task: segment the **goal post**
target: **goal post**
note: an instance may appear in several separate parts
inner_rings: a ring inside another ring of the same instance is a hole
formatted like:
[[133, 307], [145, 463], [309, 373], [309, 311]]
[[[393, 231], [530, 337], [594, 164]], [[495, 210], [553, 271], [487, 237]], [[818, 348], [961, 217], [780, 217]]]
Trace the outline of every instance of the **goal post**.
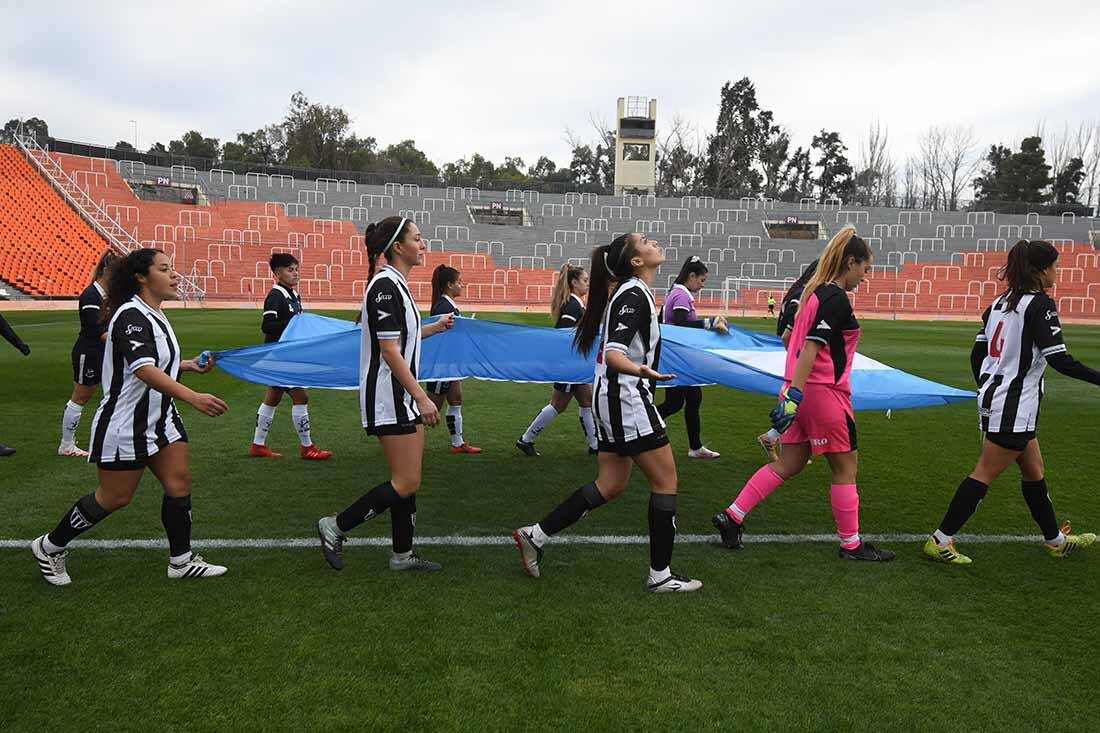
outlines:
[[774, 297], [776, 304], [776, 314], [778, 314], [784, 295], [797, 278], [771, 279], [730, 276], [723, 280], [720, 306], [723, 314], [743, 317], [757, 315], [766, 315], [769, 296]]

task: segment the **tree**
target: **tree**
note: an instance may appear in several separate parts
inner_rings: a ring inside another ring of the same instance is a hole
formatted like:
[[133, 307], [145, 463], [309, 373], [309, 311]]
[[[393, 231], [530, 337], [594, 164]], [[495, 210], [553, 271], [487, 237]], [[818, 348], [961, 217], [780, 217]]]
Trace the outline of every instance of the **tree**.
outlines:
[[129, 152], [137, 152], [136, 148], [129, 142], [124, 140], [120, 140], [114, 144], [114, 149], [118, 151]]
[[602, 185], [601, 176], [601, 167], [597, 157], [589, 145], [575, 145], [572, 150], [572, 158], [569, 168], [573, 182], [579, 185]]
[[147, 152], [150, 154], [156, 154], [165, 155], [169, 152], [162, 142], [155, 142], [149, 149]]
[[920, 140], [920, 160], [922, 172], [931, 190], [932, 200], [925, 203], [932, 208], [938, 206], [948, 210], [957, 210], [960, 196], [969, 186], [980, 161], [974, 154], [976, 142], [972, 128], [960, 125], [944, 126], [931, 126], [925, 131]]
[[169, 141], [168, 152], [173, 155], [194, 157], [215, 160], [219, 159], [219, 155], [221, 148], [219, 141], [215, 138], [204, 137], [199, 131], [191, 130], [182, 135], [180, 139]]
[[847, 149], [837, 132], [822, 131], [812, 139], [811, 150], [818, 150], [819, 157], [814, 166], [820, 170], [816, 184], [822, 199], [834, 196], [840, 197], [842, 201], [850, 200], [854, 192], [853, 169], [846, 156]]
[[417, 148], [414, 140], [408, 139], [396, 144], [392, 144], [386, 147], [378, 156], [378, 163], [382, 170], [386, 171], [411, 175], [438, 176], [439, 170], [435, 164], [427, 158], [426, 154]]
[[663, 138], [658, 138], [656, 161], [656, 185], [658, 196], [673, 196], [697, 193], [703, 173], [701, 169], [700, 140], [697, 131], [677, 114], [672, 119], [669, 127]]
[[[734, 84], [726, 82], [721, 89], [719, 111], [714, 134], [708, 140], [706, 180], [717, 196], [756, 195], [761, 191], [762, 175], [755, 167], [765, 133], [754, 85], [746, 76]], [[771, 113], [767, 113], [767, 124], [771, 124]]]
[[1019, 152], [1012, 153], [1007, 147], [996, 145], [992, 146], [985, 159], [987, 167], [981, 176], [974, 181], [979, 198], [983, 200], [1042, 203], [1049, 198], [1047, 190], [1053, 182], [1050, 176], [1050, 167], [1046, 161], [1042, 141], [1038, 136], [1022, 139]]
[[974, 178], [975, 197], [980, 200], [1005, 200], [1003, 176], [1007, 162], [1012, 155], [1012, 150], [1002, 145], [996, 144], [991, 146], [985, 157], [986, 167], [980, 175]]
[[313, 103], [299, 90], [292, 95], [287, 115], [282, 124], [286, 140], [287, 162], [292, 165], [333, 169], [338, 168], [338, 159], [350, 127], [350, 117], [342, 108]]
[[283, 162], [285, 153], [285, 135], [280, 127], [276, 125], [270, 125], [251, 132], [244, 132], [238, 133], [235, 142], [226, 142], [222, 149], [222, 158], [227, 161], [234, 161], [267, 165], [275, 165]]
[[4, 125], [3, 129], [0, 133], [0, 143], [7, 144], [15, 144], [15, 135], [18, 130], [21, 122], [25, 132], [32, 132], [39, 144], [44, 145], [47, 143], [49, 136], [48, 124], [43, 120], [37, 117], [33, 117], [22, 121], [17, 118], [12, 119]]
[[896, 169], [888, 151], [889, 131], [876, 118], [871, 121], [866, 139], [861, 139], [858, 154], [857, 172], [854, 178], [855, 198], [865, 206], [893, 206], [896, 195]]
[[528, 176], [535, 179], [544, 180], [548, 180], [554, 176], [558, 169], [556, 163], [546, 156], [541, 156], [536, 163], [528, 169]]
[[787, 160], [790, 143], [790, 134], [785, 128], [773, 122], [773, 114], [769, 111], [762, 111], [759, 117], [761, 132], [761, 138], [758, 156], [763, 178], [763, 192], [766, 197], [773, 198], [779, 197], [784, 182], [782, 170]]
[[813, 196], [812, 164], [809, 150], [798, 147], [785, 164], [781, 177], [782, 185], [780, 197], [787, 201], [792, 201]]
[[1085, 176], [1084, 163], [1080, 157], [1073, 157], [1065, 164], [1060, 172], [1055, 177], [1052, 189], [1054, 201], [1061, 204], [1077, 202], [1080, 192], [1080, 186]]

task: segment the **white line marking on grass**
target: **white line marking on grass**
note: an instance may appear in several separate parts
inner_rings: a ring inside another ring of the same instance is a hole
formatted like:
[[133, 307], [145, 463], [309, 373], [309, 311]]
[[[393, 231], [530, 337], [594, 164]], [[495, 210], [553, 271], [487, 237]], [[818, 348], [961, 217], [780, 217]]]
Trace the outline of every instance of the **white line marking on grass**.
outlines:
[[[192, 544], [197, 548], [262, 549], [316, 548], [320, 542], [317, 538], [230, 538], [226, 539], [195, 539]], [[504, 546], [513, 544], [511, 536], [452, 536], [418, 536], [415, 543], [422, 545], [469, 547]], [[555, 538], [552, 545], [629, 545], [648, 544], [648, 535], [572, 535]], [[74, 546], [92, 549], [167, 549], [167, 542], [163, 539], [132, 539], [102, 540], [74, 540]], [[746, 544], [783, 544], [837, 542], [836, 534], [763, 534], [744, 537]], [[963, 543], [1039, 543], [1039, 536], [1003, 535], [960, 535], [956, 538]], [[868, 541], [907, 543], [925, 542], [927, 534], [886, 534], [882, 535], [863, 535]], [[718, 534], [686, 534], [677, 536], [676, 542], [683, 544], [718, 544]], [[390, 546], [391, 539], [383, 537], [349, 538], [345, 544], [352, 546]], [[0, 549], [25, 548], [29, 546], [31, 539], [0, 539]]]
[[19, 324], [18, 326], [19, 330], [23, 330], [57, 325], [72, 324], [75, 319], [70, 320], [46, 322], [27, 324]]

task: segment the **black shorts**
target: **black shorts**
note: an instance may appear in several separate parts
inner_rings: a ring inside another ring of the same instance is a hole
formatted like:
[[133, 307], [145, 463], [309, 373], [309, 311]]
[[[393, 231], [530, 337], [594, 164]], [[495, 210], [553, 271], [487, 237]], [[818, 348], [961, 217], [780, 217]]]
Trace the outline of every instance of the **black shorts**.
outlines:
[[450, 382], [428, 382], [426, 386], [428, 394], [444, 395], [448, 394], [452, 383]]
[[566, 383], [553, 383], [553, 390], [566, 394], [571, 394], [575, 392], [578, 387], [587, 386], [587, 383], [568, 384]]
[[414, 434], [417, 430], [417, 426], [423, 423], [419, 415], [412, 422], [402, 422], [384, 425], [379, 425], [365, 428], [366, 434], [374, 436], [388, 436]]
[[[92, 462], [100, 469], [106, 471], [125, 471], [142, 470], [148, 466], [149, 457], [144, 459], [128, 460], [116, 460]], [[187, 433], [183, 430], [182, 425], [177, 425], [177, 429], [182, 433], [182, 437], [175, 441], [159, 440], [157, 443], [158, 451], [175, 442], [188, 443]]]
[[74, 383], [86, 386], [94, 386], [101, 383], [101, 371], [105, 348], [103, 344], [88, 344], [78, 340], [71, 353]]
[[1028, 443], [1036, 437], [1036, 431], [1030, 431], [1021, 433], [999, 432], [989, 432], [985, 433], [985, 438], [995, 445], [1008, 450], [1020, 452], [1024, 451]]
[[621, 443], [599, 440], [598, 445], [599, 452], [613, 453], [622, 456], [635, 456], [642, 453], [660, 448], [670, 443], [664, 428], [645, 436]]

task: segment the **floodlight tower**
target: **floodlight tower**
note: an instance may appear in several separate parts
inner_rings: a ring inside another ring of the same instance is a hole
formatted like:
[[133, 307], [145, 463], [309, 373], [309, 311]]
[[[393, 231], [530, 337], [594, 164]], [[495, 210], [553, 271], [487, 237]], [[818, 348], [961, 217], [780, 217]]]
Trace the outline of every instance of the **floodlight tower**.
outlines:
[[614, 178], [614, 195], [620, 196], [625, 193], [636, 194], [655, 194], [656, 170], [656, 116], [657, 100], [644, 97], [619, 97], [617, 104], [617, 121]]

